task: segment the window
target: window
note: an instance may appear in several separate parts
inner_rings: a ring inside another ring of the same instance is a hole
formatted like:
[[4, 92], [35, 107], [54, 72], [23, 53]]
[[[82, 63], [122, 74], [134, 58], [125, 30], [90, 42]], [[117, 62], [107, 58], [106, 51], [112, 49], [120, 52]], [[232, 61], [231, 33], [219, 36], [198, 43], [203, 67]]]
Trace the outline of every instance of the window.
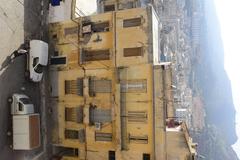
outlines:
[[43, 66], [40, 64], [38, 64], [36, 68], [35, 66], [35, 70], [34, 68], [35, 72], [39, 73], [39, 74], [43, 72]]
[[78, 139], [78, 131], [74, 130], [65, 130], [65, 138], [68, 139]]
[[76, 80], [66, 80], [65, 83], [65, 94], [75, 94], [79, 96], [83, 96], [83, 78], [79, 78]]
[[110, 133], [105, 133], [95, 132], [95, 141], [112, 141], [112, 134]]
[[104, 12], [115, 11], [115, 5], [114, 4], [112, 5], [105, 5], [104, 8]]
[[65, 138], [68, 139], [78, 140], [82, 143], [85, 142], [85, 130], [84, 129], [78, 130], [80, 131], [76, 130], [66, 129], [65, 132]]
[[133, 27], [140, 26], [142, 21], [141, 18], [131, 18], [133, 19], [129, 19], [123, 20], [123, 27], [125, 28], [129, 27]]
[[132, 2], [128, 2], [126, 5], [126, 7], [127, 9], [136, 8], [136, 3]]
[[23, 111], [24, 109], [23, 104], [19, 102], [18, 104], [19, 108], [18, 109], [19, 111]]
[[150, 154], [143, 153], [143, 160], [150, 160]]
[[65, 36], [74, 34], [78, 34], [78, 27], [72, 27], [68, 28], [65, 28], [64, 30], [64, 34]]
[[57, 34], [53, 34], [52, 36], [53, 40], [57, 40], [58, 37]]
[[133, 48], [124, 48], [124, 57], [138, 56], [142, 56], [143, 54], [143, 48], [141, 47], [137, 47]]
[[148, 118], [147, 116], [147, 112], [145, 111], [128, 111], [128, 122], [137, 123], [146, 123]]
[[35, 57], [34, 59], [33, 57], [33, 67], [34, 67], [38, 64], [39, 60], [39, 57]]
[[132, 0], [131, 2], [123, 3], [119, 3], [118, 6], [118, 10], [129, 9], [136, 8], [136, 3], [138, 3], [134, 1], [134, 3]]
[[110, 60], [110, 53], [109, 49], [105, 50], [96, 50], [86, 51], [88, 50], [83, 51], [82, 56], [82, 60], [83, 62], [92, 61], [108, 60]]
[[120, 83], [121, 89], [121, 93], [134, 93], [143, 92], [147, 92], [147, 80], [143, 79], [139, 79], [141, 80], [121, 80]]
[[109, 23], [108, 21], [106, 22], [83, 22], [82, 33], [85, 34], [95, 33], [102, 32], [108, 32], [109, 30]]
[[112, 114], [111, 109], [100, 109], [96, 107], [98, 106], [90, 104], [89, 113], [89, 120], [90, 125], [94, 125], [96, 123], [108, 123], [112, 121]]
[[31, 104], [31, 102], [29, 98], [21, 98], [19, 99], [22, 103], [23, 101], [23, 104]]
[[112, 88], [112, 84], [111, 80], [103, 79], [94, 79], [94, 77], [90, 77], [89, 80], [89, 94], [91, 97], [95, 97], [96, 95], [96, 93], [111, 93]]
[[111, 160], [115, 160], [115, 151], [109, 151], [108, 154], [108, 155], [109, 158], [107, 159]]
[[66, 57], [51, 57], [50, 62], [51, 65], [57, 65], [66, 64]]
[[129, 133], [129, 142], [131, 143], [146, 144], [148, 143], [148, 136], [146, 135], [140, 136], [130, 135]]
[[95, 32], [105, 32], [109, 31], [109, 22], [103, 22], [99, 23], [93, 23], [92, 26], [92, 31]]
[[65, 108], [65, 121], [80, 123], [83, 123], [83, 108], [81, 107], [75, 107], [73, 108]]

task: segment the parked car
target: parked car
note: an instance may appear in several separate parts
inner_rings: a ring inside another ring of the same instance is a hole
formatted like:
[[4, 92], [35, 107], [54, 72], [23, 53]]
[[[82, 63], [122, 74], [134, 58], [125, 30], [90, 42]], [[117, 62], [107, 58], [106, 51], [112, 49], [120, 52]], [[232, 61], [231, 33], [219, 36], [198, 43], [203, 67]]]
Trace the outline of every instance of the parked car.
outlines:
[[39, 147], [41, 143], [40, 134], [40, 114], [36, 113], [34, 113], [34, 106], [28, 96], [27, 96], [23, 94], [13, 94], [8, 100], [8, 101], [11, 105], [12, 123], [12, 131], [8, 131], [7, 135], [11, 136], [11, 134], [13, 139], [13, 143], [14, 144], [10, 145], [12, 149], [17, 150], [31, 150]]
[[26, 114], [30, 114], [34, 113], [34, 106], [28, 96], [27, 96], [23, 94], [13, 94], [12, 97], [9, 98], [8, 101], [11, 105], [11, 113], [12, 115], [21, 114], [21, 115]]
[[43, 74], [43, 67], [48, 65], [48, 45], [47, 43], [40, 40], [31, 40], [30, 43], [29, 47], [28, 62], [28, 68], [30, 80], [31, 80], [34, 82], [39, 82], [42, 80]]

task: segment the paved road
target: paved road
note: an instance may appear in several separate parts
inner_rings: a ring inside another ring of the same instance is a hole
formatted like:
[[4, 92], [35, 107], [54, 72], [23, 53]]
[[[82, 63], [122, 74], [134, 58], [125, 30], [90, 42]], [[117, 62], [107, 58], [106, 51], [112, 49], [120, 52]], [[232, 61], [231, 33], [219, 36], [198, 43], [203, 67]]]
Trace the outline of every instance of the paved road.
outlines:
[[[12, 137], [8, 137], [6, 133], [7, 133], [8, 130], [11, 130], [12, 122], [10, 114], [10, 107], [8, 103], [7, 102], [7, 98], [11, 96], [14, 93], [23, 93], [29, 96], [32, 100], [35, 106], [35, 110], [39, 113], [40, 99], [40, 93], [39, 84], [30, 82], [25, 80], [24, 74], [25, 70], [25, 60], [26, 60], [25, 56], [20, 56], [15, 59], [1, 75], [0, 78], [0, 124], [1, 128], [0, 135], [0, 159], [7, 160], [19, 160], [23, 158], [21, 157], [27, 157], [33, 155], [31, 154], [39, 151], [27, 152], [12, 151], [12, 149], [8, 147], [10, 146], [8, 145], [12, 144]], [[27, 90], [21, 91], [21, 87], [23, 87]]]
[[[48, 34], [46, 22], [47, 16], [48, 0], [0, 0], [0, 43], [1, 41], [0, 50], [0, 65], [6, 56], [11, 54], [24, 40], [35, 39], [41, 39], [47, 41]], [[24, 76], [26, 60], [26, 56], [20, 56], [15, 59], [0, 75], [0, 144], [0, 160], [31, 160], [37, 155], [43, 151], [43, 147], [40, 147], [39, 149], [31, 151], [13, 151], [9, 146], [12, 142], [12, 138], [7, 136], [6, 134], [8, 130], [11, 130], [12, 124], [11, 125], [10, 107], [7, 102], [7, 98], [11, 96], [14, 93], [24, 93], [30, 97], [34, 103], [36, 112], [41, 113], [42, 118], [41, 124], [44, 124], [44, 114], [40, 112], [45, 112], [45, 97], [42, 97], [44, 90], [44, 83], [35, 83], [27, 81]], [[45, 133], [46, 129], [41, 130], [42, 136], [43, 141], [45, 137]], [[26, 88], [25, 92], [21, 91], [21, 86]], [[43, 15], [41, 15], [41, 10], [44, 10]], [[37, 159], [47, 159], [41, 157]], [[45, 142], [41, 144], [46, 144]]]

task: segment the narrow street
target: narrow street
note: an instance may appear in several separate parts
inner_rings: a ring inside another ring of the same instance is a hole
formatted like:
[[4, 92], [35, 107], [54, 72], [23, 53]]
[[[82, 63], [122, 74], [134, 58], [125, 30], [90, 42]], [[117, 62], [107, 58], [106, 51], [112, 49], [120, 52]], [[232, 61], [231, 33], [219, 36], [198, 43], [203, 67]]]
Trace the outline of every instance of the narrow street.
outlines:
[[[35, 83], [31, 82], [25, 78], [26, 60], [26, 56], [23, 55], [18, 57], [11, 62], [5, 69], [0, 72], [0, 91], [0, 125], [1, 129], [0, 136], [0, 155], [1, 159], [6, 160], [14, 160], [45, 159], [41, 157], [33, 158], [37, 155], [43, 153], [43, 145], [46, 145], [45, 136], [46, 130], [43, 125], [47, 124], [44, 121], [46, 115], [41, 113], [45, 111], [45, 97], [42, 98], [42, 94], [44, 94], [44, 90], [40, 89], [46, 84], [43, 82], [39, 83]], [[1, 0], [0, 5], [0, 31], [1, 29], [0, 41], [1, 45], [0, 46], [0, 64], [2, 65], [7, 56], [11, 54], [15, 50], [26, 40], [35, 39], [39, 39], [47, 41], [47, 26], [46, 21], [48, 5], [48, 0], [37, 1], [27, 0]], [[8, 97], [10, 97], [14, 93], [23, 93], [30, 97], [32, 101], [35, 106], [35, 112], [40, 113], [42, 122], [41, 120], [42, 130], [41, 129], [42, 140], [41, 147], [35, 150], [29, 151], [13, 151], [11, 147], [12, 143], [12, 136], [7, 136], [7, 132], [12, 130], [12, 118], [10, 114], [10, 106], [7, 101]]]

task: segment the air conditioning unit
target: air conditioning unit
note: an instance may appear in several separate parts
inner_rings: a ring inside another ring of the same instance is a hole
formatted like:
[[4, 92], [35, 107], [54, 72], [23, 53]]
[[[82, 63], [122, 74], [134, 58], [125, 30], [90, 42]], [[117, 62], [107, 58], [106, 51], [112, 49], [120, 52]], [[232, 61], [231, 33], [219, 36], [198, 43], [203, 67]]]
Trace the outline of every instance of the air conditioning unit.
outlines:
[[90, 24], [86, 25], [85, 24], [82, 28], [82, 33], [85, 34], [93, 32], [92, 31], [92, 25]]
[[95, 122], [95, 129], [97, 130], [101, 130], [101, 123], [99, 122]]

